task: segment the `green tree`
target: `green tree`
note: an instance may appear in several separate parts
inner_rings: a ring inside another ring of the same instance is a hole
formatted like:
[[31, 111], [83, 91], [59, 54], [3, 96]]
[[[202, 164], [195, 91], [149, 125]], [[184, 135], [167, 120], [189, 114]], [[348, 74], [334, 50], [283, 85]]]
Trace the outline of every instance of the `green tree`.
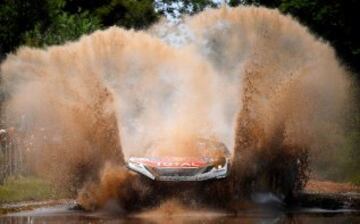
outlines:
[[115, 25], [131, 28], [139, 29], [146, 28], [158, 19], [159, 15], [155, 10], [153, 6], [153, 0], [104, 0], [102, 1], [94, 0], [4, 0], [0, 4], [0, 57], [6, 53], [14, 50], [20, 45], [25, 44], [33, 46], [40, 46], [65, 43], [65, 41], [77, 39], [82, 35], [104, 27]]
[[51, 23], [49, 24], [42, 22], [36, 23], [34, 29], [31, 30], [24, 33], [23, 41], [26, 45], [39, 47], [47, 45], [61, 44], [67, 41], [72, 40], [78, 39], [81, 35], [92, 32], [102, 27], [99, 19], [91, 15], [86, 11], [84, 12], [80, 12], [76, 14], [72, 14], [65, 12], [60, 9], [56, 9], [54, 12], [50, 13], [50, 19]]
[[80, 10], [87, 10], [93, 15], [99, 18], [104, 26], [108, 26], [115, 25], [122, 26], [128, 28], [133, 28], [137, 29], [146, 28], [158, 19], [158, 14], [154, 11], [153, 0], [139, 0], [135, 1], [123, 0], [105, 0], [101, 1], [95, 0], [67, 0], [64, 10], [74, 14]]
[[0, 4], [0, 56], [3, 54], [13, 50], [22, 43], [23, 34], [28, 31], [34, 28], [36, 23], [40, 21], [48, 21], [47, 4], [47, 0], [24, 0], [20, 1], [16, 0], [3, 0]]

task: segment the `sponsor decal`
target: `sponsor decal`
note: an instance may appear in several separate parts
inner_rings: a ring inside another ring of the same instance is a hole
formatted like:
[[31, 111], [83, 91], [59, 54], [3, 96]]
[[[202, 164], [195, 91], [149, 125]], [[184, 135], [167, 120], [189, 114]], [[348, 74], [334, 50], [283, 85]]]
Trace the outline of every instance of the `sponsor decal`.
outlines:
[[209, 165], [209, 164], [210, 163], [205, 160], [201, 159], [187, 158], [176, 158], [164, 159], [144, 158], [135, 158], [133, 157], [129, 159], [131, 162], [135, 162], [145, 164], [143, 165], [152, 167], [175, 168], [192, 168], [203, 167]]

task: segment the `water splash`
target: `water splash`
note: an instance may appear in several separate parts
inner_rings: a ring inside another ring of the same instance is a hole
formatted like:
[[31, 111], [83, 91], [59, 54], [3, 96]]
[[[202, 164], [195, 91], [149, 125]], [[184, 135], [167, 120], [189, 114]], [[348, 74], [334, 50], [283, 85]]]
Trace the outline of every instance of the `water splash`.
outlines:
[[[1, 66], [2, 90], [7, 95], [3, 117], [7, 125], [16, 127], [31, 168], [34, 172], [48, 177], [75, 191], [82, 189], [79, 199], [85, 207], [92, 209], [104, 206], [110, 199], [117, 198], [125, 209], [136, 201], [146, 204], [156, 197], [156, 201], [161, 201], [162, 196], [175, 196], [171, 192], [160, 194], [166, 190], [157, 183], [144, 183], [140, 177], [129, 173], [123, 166], [125, 158], [130, 155], [141, 155], [147, 144], [162, 138], [171, 139], [174, 143], [187, 141], [197, 137], [214, 138], [225, 143], [233, 153], [232, 174], [227, 180], [211, 184], [208, 191], [198, 191], [207, 182], [190, 187], [196, 195], [205, 195], [198, 200], [209, 203], [247, 195], [248, 191], [271, 191], [278, 195], [286, 196], [301, 188], [306, 180], [309, 152], [320, 151], [340, 144], [343, 136], [342, 119], [349, 94], [350, 81], [346, 72], [339, 64], [332, 48], [314, 37], [302, 26], [288, 16], [281, 15], [278, 11], [253, 7], [239, 7], [205, 11], [195, 16], [186, 18], [183, 24], [168, 28], [161, 22], [149, 30], [136, 32], [114, 27], [82, 37], [79, 41], [42, 50], [24, 47], [8, 57]], [[174, 33], [180, 38], [171, 37]]]

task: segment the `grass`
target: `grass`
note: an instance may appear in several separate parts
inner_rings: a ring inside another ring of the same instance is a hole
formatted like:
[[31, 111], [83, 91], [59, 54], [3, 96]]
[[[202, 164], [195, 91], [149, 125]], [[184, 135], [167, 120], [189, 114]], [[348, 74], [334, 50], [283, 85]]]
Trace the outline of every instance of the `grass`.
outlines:
[[18, 176], [20, 177], [12, 177], [7, 179], [4, 185], [0, 185], [0, 204], [5, 203], [25, 201], [38, 200], [55, 199], [61, 197], [55, 190], [51, 184], [39, 178], [33, 177], [24, 177]]

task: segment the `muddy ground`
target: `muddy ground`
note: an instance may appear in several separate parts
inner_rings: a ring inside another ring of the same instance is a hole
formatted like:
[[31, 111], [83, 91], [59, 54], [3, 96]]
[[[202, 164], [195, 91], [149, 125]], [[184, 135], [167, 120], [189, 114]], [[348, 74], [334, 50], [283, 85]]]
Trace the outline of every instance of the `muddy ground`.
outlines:
[[[276, 205], [273, 200], [257, 201], [253, 204], [246, 207], [253, 209], [258, 207], [265, 208], [274, 208], [284, 210], [296, 210], [300, 208], [306, 208], [310, 209], [317, 208], [329, 210], [340, 211], [344, 209], [355, 211], [360, 211], [360, 187], [346, 183], [336, 183], [328, 181], [322, 181], [310, 180], [307, 185], [304, 192], [298, 194], [290, 201], [285, 205]], [[0, 205], [0, 214], [5, 215], [5, 214], [21, 212], [35, 210], [41, 208], [53, 207], [60, 206], [65, 207], [70, 210], [76, 210], [76, 201], [72, 199], [61, 199], [59, 200], [35, 201], [11, 203]], [[170, 213], [167, 210], [166, 213]], [[231, 211], [232, 214], [235, 211]]]

